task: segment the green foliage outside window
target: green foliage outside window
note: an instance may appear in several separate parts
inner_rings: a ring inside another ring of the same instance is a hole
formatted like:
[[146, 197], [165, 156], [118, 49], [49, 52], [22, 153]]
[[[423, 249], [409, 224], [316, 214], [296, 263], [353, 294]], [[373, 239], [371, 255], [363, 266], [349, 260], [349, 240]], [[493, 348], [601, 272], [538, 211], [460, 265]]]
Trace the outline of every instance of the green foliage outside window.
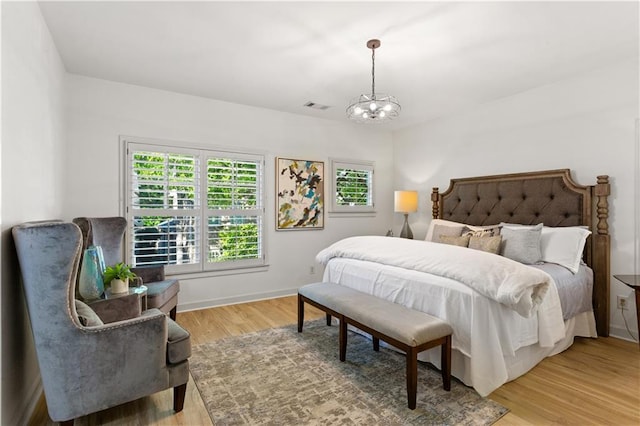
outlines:
[[370, 175], [368, 171], [364, 170], [338, 168], [336, 174], [336, 205], [359, 206], [366, 206], [370, 205]]
[[258, 225], [255, 223], [247, 223], [233, 226], [225, 226], [218, 232], [217, 245], [217, 249], [209, 250], [209, 262], [215, 262], [243, 259], [254, 259], [259, 257]]
[[207, 195], [207, 202], [208, 208], [217, 209], [221, 209], [256, 208], [257, 202], [257, 166], [254, 162], [236, 161], [217, 158], [208, 160], [207, 167], [207, 178], [208, 182]]
[[[177, 209], [193, 207], [196, 202], [197, 161], [193, 156], [167, 153], [137, 152], [133, 154], [133, 173], [136, 179], [135, 185], [137, 189], [134, 194], [134, 206], [146, 209]], [[144, 226], [159, 226], [161, 218], [153, 217], [145, 217]]]

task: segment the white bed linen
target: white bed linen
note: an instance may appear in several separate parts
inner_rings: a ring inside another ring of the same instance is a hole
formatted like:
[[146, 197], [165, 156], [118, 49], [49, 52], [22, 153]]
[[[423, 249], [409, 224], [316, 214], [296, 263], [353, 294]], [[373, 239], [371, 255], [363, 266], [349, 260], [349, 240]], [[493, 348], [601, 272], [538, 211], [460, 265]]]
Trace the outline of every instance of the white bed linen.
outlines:
[[[473, 386], [479, 394], [485, 396], [506, 382], [527, 371], [543, 358], [555, 350], [557, 344], [566, 338], [565, 325], [560, 314], [558, 322], [557, 308], [559, 301], [553, 280], [537, 314], [527, 319], [499, 303], [485, 297], [463, 284], [451, 279], [411, 270], [362, 260], [334, 258], [325, 267], [324, 280], [347, 286], [433, 315], [449, 322], [453, 328], [452, 348], [453, 348], [452, 374], [469, 386]], [[436, 348], [421, 354], [420, 359], [429, 361], [439, 367], [439, 353]], [[534, 353], [524, 359], [520, 354]]]
[[[468, 286], [480, 293], [516, 311], [526, 318], [535, 315], [550, 286], [551, 278], [546, 272], [527, 266], [507, 258], [479, 250], [470, 250], [465, 247], [422, 241], [374, 236], [357, 236], [340, 240], [319, 252], [315, 259], [324, 265], [333, 257], [357, 259], [424, 272], [441, 277], [451, 278]], [[560, 305], [558, 302], [556, 315], [561, 319]], [[547, 305], [548, 310], [555, 307]]]

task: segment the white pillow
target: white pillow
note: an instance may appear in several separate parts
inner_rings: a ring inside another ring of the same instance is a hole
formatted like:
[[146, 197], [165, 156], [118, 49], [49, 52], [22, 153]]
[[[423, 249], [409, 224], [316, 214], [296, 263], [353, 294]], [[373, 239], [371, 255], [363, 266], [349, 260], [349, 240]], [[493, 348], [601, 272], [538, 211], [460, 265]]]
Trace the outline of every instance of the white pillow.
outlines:
[[[451, 228], [451, 232], [444, 234], [451, 236], [460, 236], [465, 225], [460, 223], [446, 220], [442, 219], [432, 219], [427, 232], [425, 239], [425, 241], [432, 241], [439, 242], [439, 235], [443, 233], [436, 231], [434, 237], [434, 230], [440, 227], [445, 228]], [[457, 235], [454, 235], [458, 229]]]
[[570, 270], [573, 274], [577, 273], [583, 253], [585, 243], [587, 238], [591, 233], [589, 230], [583, 227], [543, 227], [540, 240], [542, 256], [542, 260], [545, 262], [558, 264], [565, 267]]

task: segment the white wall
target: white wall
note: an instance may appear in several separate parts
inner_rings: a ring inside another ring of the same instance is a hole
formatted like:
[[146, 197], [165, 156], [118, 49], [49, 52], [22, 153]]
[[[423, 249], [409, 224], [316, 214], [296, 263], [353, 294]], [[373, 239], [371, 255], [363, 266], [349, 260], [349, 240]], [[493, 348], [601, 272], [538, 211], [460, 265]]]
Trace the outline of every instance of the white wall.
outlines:
[[[39, 375], [20, 285], [10, 228], [17, 223], [32, 220], [120, 214], [119, 134], [260, 150], [267, 153], [268, 232], [267, 237], [270, 266], [266, 272], [182, 280], [180, 309], [184, 309], [289, 293], [298, 285], [320, 279], [321, 270], [310, 276], [309, 269], [318, 250], [347, 235], [372, 233], [383, 234], [394, 219], [396, 234], [401, 226], [401, 217], [392, 213], [392, 190], [402, 188], [420, 190], [420, 212], [410, 216], [416, 238], [423, 237], [430, 217], [429, 193], [432, 186], [446, 187], [450, 177], [570, 167], [579, 183], [592, 184], [599, 173], [612, 176], [611, 231], [613, 241], [612, 272], [633, 273], [633, 120], [638, 117], [638, 59], [608, 67], [393, 134], [344, 123], [321, 120], [66, 74], [36, 3], [2, 2], [2, 143], [0, 155], [1, 281], [0, 306], [2, 317], [1, 424], [24, 424], [38, 395]], [[378, 210], [376, 217], [327, 217], [324, 231], [274, 231], [273, 159], [276, 155], [328, 161], [329, 157], [369, 159], [376, 162], [376, 195]], [[612, 333], [625, 337], [621, 316], [612, 308]], [[612, 301], [617, 294], [631, 295], [631, 291], [612, 279]], [[635, 327], [631, 314], [627, 321]]]
[[[118, 166], [121, 159], [120, 135], [156, 138], [212, 146], [259, 150], [266, 153], [267, 236], [268, 270], [263, 272], [191, 278], [182, 275], [178, 309], [182, 310], [294, 293], [301, 284], [321, 280], [322, 269], [315, 264], [314, 257], [319, 250], [345, 236], [361, 234], [384, 234], [392, 222], [392, 152], [391, 133], [377, 128], [364, 127], [346, 122], [340, 123], [146, 88], [73, 75], [69, 77], [68, 134], [67, 159], [72, 166], [67, 169], [65, 199], [63, 216], [68, 219], [78, 216], [105, 216], [122, 214], [120, 207], [121, 188]], [[375, 194], [377, 213], [374, 217], [346, 217], [325, 216], [325, 230], [275, 232], [274, 164], [276, 156], [325, 161], [325, 173], [329, 170], [328, 158], [367, 159], [375, 162]], [[311, 265], [316, 265], [316, 274], [309, 274]]]
[[[572, 78], [506, 98], [448, 117], [432, 121], [394, 134], [394, 157], [395, 187], [419, 190], [421, 199], [420, 212], [410, 217], [416, 238], [423, 238], [431, 217], [430, 192], [432, 187], [447, 188], [450, 178], [563, 168], [571, 168], [578, 184], [594, 185], [597, 175], [610, 174], [611, 187], [609, 224], [612, 238], [612, 274], [630, 274], [634, 272], [634, 122], [639, 115], [638, 57], [626, 62], [614, 64]], [[631, 295], [633, 291], [611, 278], [611, 334], [629, 338], [619, 311], [615, 309], [615, 295]], [[636, 330], [634, 304], [631, 297], [630, 312], [626, 313], [627, 323]]]
[[64, 102], [64, 68], [36, 2], [2, 2], [2, 129], [1, 162], [1, 254], [2, 270], [1, 283], [2, 339], [2, 408], [0, 423], [4, 425], [26, 424], [33, 403], [37, 402], [40, 390], [40, 380], [30, 328], [18, 272], [18, 266], [10, 230], [12, 226], [22, 222], [60, 217], [63, 197], [63, 166], [65, 153]]

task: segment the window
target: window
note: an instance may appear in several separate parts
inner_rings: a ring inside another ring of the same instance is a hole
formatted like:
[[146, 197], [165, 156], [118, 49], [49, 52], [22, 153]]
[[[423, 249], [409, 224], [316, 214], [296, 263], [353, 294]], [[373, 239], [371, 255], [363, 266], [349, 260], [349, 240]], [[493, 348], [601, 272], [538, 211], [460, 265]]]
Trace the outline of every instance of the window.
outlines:
[[374, 168], [372, 162], [351, 160], [340, 160], [330, 159], [331, 166], [332, 198], [332, 212], [374, 212], [373, 183]]
[[199, 149], [190, 149], [126, 141], [127, 163], [127, 175], [126, 214], [129, 225], [127, 232], [127, 246], [130, 263], [135, 266], [163, 264], [169, 273], [192, 272], [260, 266], [265, 264], [263, 237], [264, 212], [263, 203], [263, 179], [264, 157], [259, 155]]

